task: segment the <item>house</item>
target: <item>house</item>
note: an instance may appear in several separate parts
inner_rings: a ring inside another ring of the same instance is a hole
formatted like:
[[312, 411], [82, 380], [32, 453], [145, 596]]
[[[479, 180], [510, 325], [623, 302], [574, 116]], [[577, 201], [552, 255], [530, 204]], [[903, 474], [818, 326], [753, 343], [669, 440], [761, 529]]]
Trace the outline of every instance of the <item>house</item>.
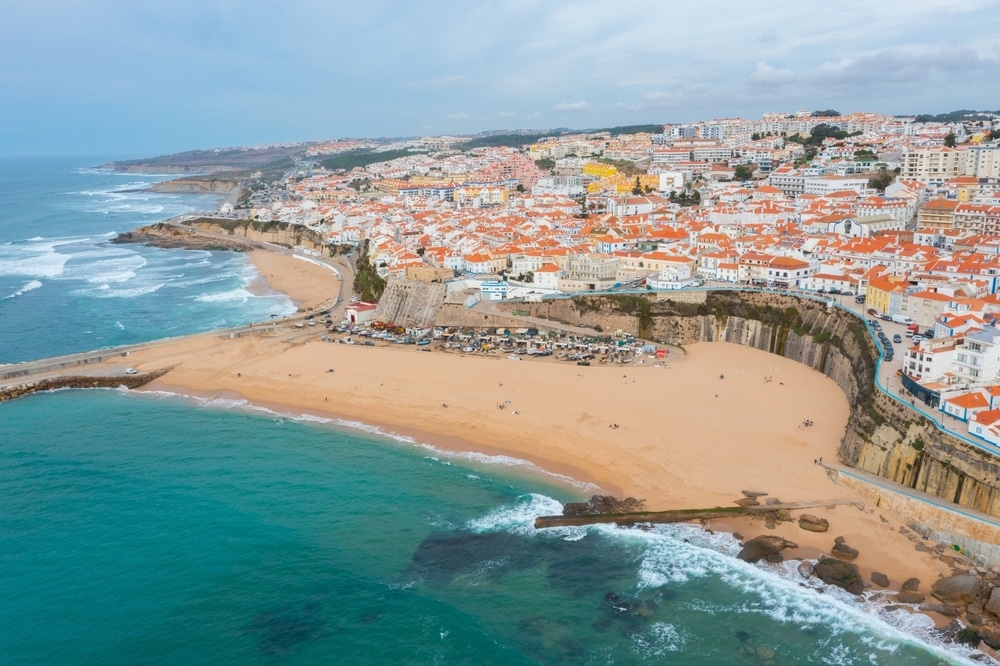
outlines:
[[369, 303], [362, 301], [352, 301], [345, 309], [345, 318], [353, 324], [363, 324], [367, 323], [373, 319], [378, 304], [373, 303]]

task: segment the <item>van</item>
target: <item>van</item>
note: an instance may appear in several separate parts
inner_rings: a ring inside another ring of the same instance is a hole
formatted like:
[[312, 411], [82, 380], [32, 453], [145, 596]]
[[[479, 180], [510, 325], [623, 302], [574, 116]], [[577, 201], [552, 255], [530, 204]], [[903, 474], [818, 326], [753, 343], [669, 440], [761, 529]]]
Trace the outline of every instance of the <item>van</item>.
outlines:
[[909, 325], [913, 324], [913, 320], [906, 316], [898, 314], [893, 314], [891, 320], [895, 323], [900, 324]]

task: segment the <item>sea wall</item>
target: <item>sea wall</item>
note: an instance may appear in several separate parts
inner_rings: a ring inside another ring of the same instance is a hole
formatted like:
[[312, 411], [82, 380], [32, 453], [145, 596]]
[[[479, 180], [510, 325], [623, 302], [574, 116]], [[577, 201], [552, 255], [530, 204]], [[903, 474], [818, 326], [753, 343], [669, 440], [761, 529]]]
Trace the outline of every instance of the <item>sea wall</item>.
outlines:
[[766, 351], [800, 362], [830, 377], [842, 388], [851, 406], [849, 421], [839, 452], [841, 463], [956, 504], [1000, 517], [1000, 458], [937, 427], [936, 423], [910, 407], [909, 400], [876, 387], [873, 380], [879, 352], [865, 323], [852, 312], [804, 297], [755, 291], [702, 291], [703, 299], [639, 295], [584, 296], [533, 303], [506, 303], [498, 306], [509, 312], [582, 326], [600, 326], [606, 333], [619, 330], [656, 342], [681, 346], [706, 341], [726, 341]]
[[154, 372], [129, 375], [94, 375], [90, 376], [74, 375], [46, 378], [9, 386], [0, 387], [0, 402], [7, 401], [26, 396], [38, 392], [67, 388], [117, 388], [123, 386], [130, 389], [142, 386], [158, 378], [173, 369], [172, 366]]

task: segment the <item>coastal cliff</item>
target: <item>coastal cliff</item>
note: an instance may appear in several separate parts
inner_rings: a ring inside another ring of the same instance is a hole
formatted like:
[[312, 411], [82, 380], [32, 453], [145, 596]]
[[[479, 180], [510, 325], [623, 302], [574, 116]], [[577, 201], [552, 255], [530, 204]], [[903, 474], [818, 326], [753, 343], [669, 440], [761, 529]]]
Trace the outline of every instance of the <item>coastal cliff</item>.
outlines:
[[320, 234], [304, 226], [278, 222], [265, 222], [237, 219], [196, 218], [182, 225], [159, 223], [120, 234], [111, 243], [138, 243], [158, 247], [169, 248], [247, 251], [262, 243], [288, 248], [299, 246], [326, 252], [326, 246]]
[[879, 352], [863, 321], [853, 314], [811, 299], [772, 293], [744, 291], [699, 292], [700, 299], [673, 300], [660, 294], [577, 297], [534, 303], [503, 304], [500, 309], [581, 326], [600, 326], [603, 331], [621, 330], [660, 343], [682, 346], [699, 342], [724, 341], [752, 347], [798, 361], [830, 377], [843, 389], [852, 409], [839, 452], [841, 463], [986, 514], [1000, 517], [1000, 459], [937, 427], [932, 421], [872, 384]]

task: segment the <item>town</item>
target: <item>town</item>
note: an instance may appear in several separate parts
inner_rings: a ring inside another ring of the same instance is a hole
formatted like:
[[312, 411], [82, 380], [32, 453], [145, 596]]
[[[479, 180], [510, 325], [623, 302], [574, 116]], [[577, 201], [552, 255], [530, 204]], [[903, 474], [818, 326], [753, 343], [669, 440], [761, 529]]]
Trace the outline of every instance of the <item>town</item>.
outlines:
[[[988, 112], [925, 118], [828, 111], [765, 114], [760, 120], [735, 119], [544, 136], [510, 134], [481, 137], [430, 137], [392, 143], [356, 140], [313, 143], [295, 172], [220, 212], [266, 223], [298, 223], [319, 232], [335, 254], [360, 253], [360, 269], [371, 274], [361, 290], [363, 300], [377, 301], [388, 279], [446, 283], [449, 292], [473, 290], [481, 299], [534, 301], [567, 294], [662, 291], [696, 288], [745, 288], [796, 292], [857, 310], [881, 345], [882, 361], [901, 377], [900, 390], [961, 423], [970, 436], [1000, 445], [1000, 295], [1000, 147], [994, 139], [1000, 116]], [[906, 349], [897, 362], [894, 348], [906, 335]], [[362, 301], [354, 311], [372, 313]]]

